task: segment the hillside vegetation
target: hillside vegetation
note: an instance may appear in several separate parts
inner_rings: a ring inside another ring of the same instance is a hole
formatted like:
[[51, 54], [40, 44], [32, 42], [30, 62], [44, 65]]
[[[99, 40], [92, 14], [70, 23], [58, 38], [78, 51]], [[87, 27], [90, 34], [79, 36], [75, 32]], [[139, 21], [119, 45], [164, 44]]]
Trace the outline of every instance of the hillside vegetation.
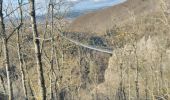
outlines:
[[[34, 0], [29, 0], [29, 4], [22, 5], [22, 0], [18, 0], [18, 8], [16, 11], [19, 17], [16, 22], [14, 10], [14, 12], [10, 12], [12, 8], [5, 13], [11, 13], [7, 16], [3, 15], [5, 7], [1, 0], [0, 3], [0, 29], [1, 33], [0, 52], [0, 100], [80, 100], [170, 100], [170, 18], [170, 0], [128, 0], [125, 2], [114, 6], [81, 16], [75, 20], [70, 24], [64, 19], [64, 15], [59, 14], [61, 9], [56, 8], [66, 8], [67, 13], [67, 3], [63, 2], [49, 2], [47, 9], [45, 20], [43, 23], [36, 23], [35, 9]], [[113, 54], [111, 55], [88, 49], [77, 45], [63, 38], [60, 34], [62, 34], [68, 37], [85, 44], [96, 46], [99, 48], [113, 48]], [[26, 17], [28, 13], [23, 11], [29, 7], [29, 16], [31, 20]], [[10, 19], [7, 23], [3, 18]]]
[[146, 13], [156, 13], [159, 9], [160, 8], [158, 2], [159, 1], [153, 0], [128, 0], [120, 4], [104, 9], [81, 16], [74, 20], [68, 29], [69, 32], [80, 32], [88, 34], [89, 33], [94, 33], [98, 35], [105, 35], [107, 31], [111, 30], [116, 25], [122, 24], [124, 23], [128, 23], [125, 21], [128, 21], [131, 17], [132, 14], [138, 15], [142, 15]]
[[87, 14], [76, 19], [71, 25], [69, 31], [74, 33], [75, 32], [87, 34], [91, 34], [106, 38], [109, 41], [111, 41], [111, 44], [114, 49], [113, 54], [109, 61], [109, 65], [105, 72], [105, 81], [97, 86], [92, 92], [94, 92], [97, 94], [96, 98], [100, 100], [151, 100], [169, 100], [170, 93], [169, 89], [170, 77], [169, 79], [170, 73], [169, 75], [170, 69], [169, 67], [170, 55], [170, 1], [166, 0], [128, 0], [121, 4], [102, 10], [92, 13]]

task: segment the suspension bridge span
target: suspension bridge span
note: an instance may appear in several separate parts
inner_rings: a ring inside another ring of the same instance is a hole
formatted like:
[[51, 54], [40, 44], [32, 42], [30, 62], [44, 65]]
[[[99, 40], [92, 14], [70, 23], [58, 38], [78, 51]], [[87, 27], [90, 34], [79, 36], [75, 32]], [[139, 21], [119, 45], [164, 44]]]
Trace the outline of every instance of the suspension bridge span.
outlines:
[[106, 49], [100, 48], [90, 45], [84, 44], [82, 43], [67, 37], [62, 34], [64, 33], [60, 33], [59, 35], [64, 38], [64, 39], [69, 41], [79, 46], [81, 46], [85, 48], [86, 48], [97, 51], [105, 53], [112, 54], [113, 52], [113, 50], [111, 49]]

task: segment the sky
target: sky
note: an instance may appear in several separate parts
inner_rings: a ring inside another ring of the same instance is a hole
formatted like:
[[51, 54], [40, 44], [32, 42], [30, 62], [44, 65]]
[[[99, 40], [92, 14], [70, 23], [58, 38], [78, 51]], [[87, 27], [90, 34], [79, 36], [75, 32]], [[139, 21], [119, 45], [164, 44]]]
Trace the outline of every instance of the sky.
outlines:
[[[73, 5], [72, 10], [77, 10], [75, 11], [79, 10], [81, 11], [84, 10], [92, 9], [101, 8], [107, 6], [111, 6], [115, 4], [120, 3], [126, 0], [66, 0], [66, 1], [74, 3], [74, 7]], [[44, 2], [48, 0], [35, 0], [37, 3], [41, 5], [42, 3], [42, 5], [46, 3]]]
[[93, 9], [100, 8], [108, 6], [111, 6], [115, 4], [120, 3], [126, 0], [71, 0], [69, 1], [77, 2], [73, 7], [74, 10], [82, 10]]
[[[84, 11], [92, 9], [98, 9], [104, 7], [110, 6], [126, 1], [124, 0], [63, 0], [61, 1], [66, 1], [74, 5], [71, 7], [72, 12], [73, 11]], [[46, 8], [46, 6], [49, 0], [35, 0], [37, 9], [38, 9], [37, 13], [44, 13]], [[8, 4], [10, 2], [8, 1], [12, 1], [13, 4], [16, 4], [17, 7], [17, 2], [18, 0], [4, 0], [4, 2]], [[28, 0], [24, 0], [24, 2], [28, 2]], [[60, 0], [55, 0], [58, 1]]]
[[[90, 9], [94, 9], [107, 6], [111, 6], [111, 5], [119, 3], [124, 1], [126, 0], [64, 0], [70, 2], [71, 2], [75, 4], [72, 8], [72, 9], [77, 10], [83, 10]], [[39, 5], [43, 6], [50, 0], [35, 0], [35, 2]], [[13, 3], [17, 3], [18, 0], [4, 0], [5, 3], [9, 2], [7, 1], [12, 1]], [[26, 2], [28, 2], [28, 0], [23, 0]], [[57, 1], [59, 0], [55, 0]]]

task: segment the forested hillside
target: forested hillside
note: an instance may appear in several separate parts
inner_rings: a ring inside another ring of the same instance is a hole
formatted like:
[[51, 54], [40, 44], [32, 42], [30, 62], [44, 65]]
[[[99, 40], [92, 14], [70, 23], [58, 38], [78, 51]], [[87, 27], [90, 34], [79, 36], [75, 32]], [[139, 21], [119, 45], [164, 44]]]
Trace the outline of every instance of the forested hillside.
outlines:
[[[74, 20], [66, 19], [66, 16], [69, 12], [69, 8], [73, 5], [63, 0], [56, 1], [54, 0], [47, 1], [42, 11], [37, 5], [35, 0], [18, 0], [14, 2], [4, 0], [0, 0], [0, 73], [0, 100], [169, 100], [170, 98], [170, 48], [170, 0], [128, 0], [120, 4], [107, 8], [86, 14], [79, 17]], [[94, 47], [100, 49], [113, 50], [113, 53], [109, 53], [98, 51], [92, 48], [87, 48], [87, 46]], [[42, 16], [37, 13], [43, 13]]]

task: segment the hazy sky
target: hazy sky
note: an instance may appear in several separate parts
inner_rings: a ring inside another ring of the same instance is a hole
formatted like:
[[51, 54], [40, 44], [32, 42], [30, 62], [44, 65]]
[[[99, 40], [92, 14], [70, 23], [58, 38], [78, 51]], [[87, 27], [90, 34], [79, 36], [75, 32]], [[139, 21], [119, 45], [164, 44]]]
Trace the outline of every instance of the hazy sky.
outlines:
[[[125, 1], [126, 0], [64, 0], [66, 1], [70, 1], [68, 2], [74, 3], [74, 5], [71, 9], [75, 11], [81, 11], [90, 9], [94, 9], [101, 8], [107, 6], [111, 6], [118, 3]], [[37, 13], [44, 13], [46, 8], [46, 6], [45, 6], [49, 0], [35, 0], [37, 9], [38, 9]], [[4, 5], [6, 2], [6, 4], [10, 1], [17, 6], [17, 1], [19, 0], [4, 0]], [[28, 2], [28, 0], [24, 0], [24, 2]], [[55, 0], [57, 1], [59, 0]], [[13, 6], [15, 6], [14, 4]]]
[[79, 2], [72, 8], [76, 10], [81, 10], [92, 9], [99, 8], [107, 6], [111, 6], [115, 4], [119, 3], [123, 1], [126, 1], [124, 0], [71, 0], [69, 1]]
[[[111, 5], [119, 3], [123, 1], [126, 1], [124, 0], [66, 0], [74, 3], [76, 4], [71, 8], [74, 10], [80, 10], [93, 9], [107, 6], [111, 6]], [[48, 0], [35, 0], [37, 3], [41, 4], [42, 3], [46, 3], [44, 2]]]
[[[66, 1], [75, 2], [76, 4], [74, 7], [74, 9], [80, 9], [78, 10], [88, 9], [89, 7], [89, 9], [98, 7], [107, 6], [114, 5], [112, 4], [118, 3], [126, 0], [64, 0]], [[44, 6], [45, 3], [49, 1], [50, 0], [35, 0], [36, 2], [37, 3], [43, 6]], [[10, 1], [14, 3], [15, 3], [19, 0], [4, 0], [4, 2], [6, 2]], [[28, 0], [25, 0], [23, 1], [28, 2]], [[57, 1], [59, 0], [55, 0], [53, 1]]]

